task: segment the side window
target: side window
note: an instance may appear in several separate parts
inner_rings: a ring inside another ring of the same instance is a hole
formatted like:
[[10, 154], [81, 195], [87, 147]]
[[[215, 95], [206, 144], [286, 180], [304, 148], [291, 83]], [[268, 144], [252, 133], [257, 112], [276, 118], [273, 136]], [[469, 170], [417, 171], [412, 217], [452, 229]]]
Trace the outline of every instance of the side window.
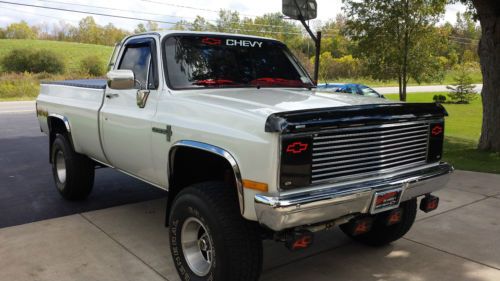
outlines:
[[152, 53], [151, 48], [149, 44], [145, 44], [135, 45], [127, 45], [118, 68], [119, 69], [128, 69], [133, 71], [135, 76], [136, 82], [135, 88], [139, 89], [143, 88], [150, 89], [155, 89], [156, 82], [155, 81], [155, 75], [154, 73], [155, 69], [153, 65]]

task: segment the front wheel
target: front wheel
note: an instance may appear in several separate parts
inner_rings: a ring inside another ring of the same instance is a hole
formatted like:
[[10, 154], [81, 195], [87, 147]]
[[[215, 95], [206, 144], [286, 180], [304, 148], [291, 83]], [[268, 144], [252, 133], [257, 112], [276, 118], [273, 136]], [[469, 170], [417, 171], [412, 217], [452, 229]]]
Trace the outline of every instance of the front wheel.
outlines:
[[393, 225], [388, 225], [386, 224], [390, 211], [378, 214], [374, 216], [374, 221], [371, 229], [369, 232], [359, 235], [352, 235], [348, 224], [340, 226], [341, 230], [354, 240], [367, 245], [376, 247], [386, 245], [403, 237], [411, 228], [415, 220], [417, 211], [417, 198], [401, 203], [400, 207], [403, 211], [401, 221]]
[[251, 222], [245, 220], [241, 217], [237, 197], [233, 195], [233, 190], [223, 183], [210, 182], [190, 186], [181, 191], [174, 200], [170, 216], [170, 247], [175, 266], [182, 280], [247, 281], [253, 281], [258, 280], [262, 267], [262, 241], [259, 235], [258, 226]]

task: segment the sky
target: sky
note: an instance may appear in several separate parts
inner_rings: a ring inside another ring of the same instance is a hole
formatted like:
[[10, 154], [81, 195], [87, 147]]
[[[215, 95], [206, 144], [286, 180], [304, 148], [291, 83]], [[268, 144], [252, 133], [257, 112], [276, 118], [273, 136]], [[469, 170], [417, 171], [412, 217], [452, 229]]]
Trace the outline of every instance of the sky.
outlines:
[[[216, 20], [218, 9], [229, 9], [238, 11], [243, 16], [253, 17], [267, 13], [281, 12], [281, 0], [184, 0], [180, 1], [172, 0], [109, 0], [105, 1], [99, 0], [4, 0], [8, 2], [40, 6], [61, 8], [133, 17], [170, 22], [176, 22], [182, 19], [191, 21], [197, 14], [211, 20]], [[45, 24], [49, 27], [62, 20], [75, 26], [86, 14], [49, 10], [40, 8], [20, 6], [0, 3], [0, 27], [4, 27], [12, 23], [24, 20], [31, 24]], [[318, 6], [318, 20], [325, 21], [342, 12], [342, 0], [317, 0]], [[120, 28], [132, 30], [142, 21], [114, 18], [94, 15], [96, 22], [101, 25], [111, 23]], [[448, 5], [446, 15], [441, 22], [449, 21], [454, 23], [456, 19], [456, 13], [465, 11], [465, 7], [460, 4]], [[168, 27], [168, 24], [160, 24], [161, 27]], [[96, 6], [104, 8], [94, 8]]]

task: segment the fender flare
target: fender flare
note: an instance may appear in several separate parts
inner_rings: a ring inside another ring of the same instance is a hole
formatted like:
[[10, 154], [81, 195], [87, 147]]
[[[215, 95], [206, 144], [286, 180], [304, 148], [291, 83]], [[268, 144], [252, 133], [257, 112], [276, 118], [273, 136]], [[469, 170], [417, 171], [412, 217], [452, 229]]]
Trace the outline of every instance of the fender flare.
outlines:
[[64, 116], [59, 114], [58, 114], [53, 113], [49, 114], [47, 119], [49, 131], [51, 129], [50, 126], [50, 122], [49, 122], [51, 118], [53, 118], [60, 119], [64, 124], [68, 133], [71, 133], [71, 127], [68, 118]]
[[243, 183], [240, 169], [236, 160], [229, 152], [217, 146], [201, 142], [188, 140], [182, 140], [173, 144], [169, 152], [168, 174], [169, 178], [173, 175], [173, 161], [177, 149], [183, 147], [191, 148], [200, 150], [214, 154], [225, 159], [230, 165], [233, 171], [235, 179], [240, 209], [241, 214], [243, 215], [245, 209], [244, 194], [243, 187]]

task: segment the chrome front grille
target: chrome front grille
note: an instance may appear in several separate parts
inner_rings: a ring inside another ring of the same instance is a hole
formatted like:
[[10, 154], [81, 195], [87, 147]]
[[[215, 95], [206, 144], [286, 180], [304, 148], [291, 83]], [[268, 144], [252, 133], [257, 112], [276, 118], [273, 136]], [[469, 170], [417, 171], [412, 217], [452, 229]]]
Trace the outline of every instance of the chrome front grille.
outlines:
[[328, 181], [337, 181], [387, 172], [397, 169], [401, 169], [426, 163], [429, 137], [429, 122], [408, 122], [404, 123], [387, 124], [374, 126], [361, 126], [337, 129], [331, 131], [315, 134], [313, 138], [313, 144], [311, 180], [312, 184]]

